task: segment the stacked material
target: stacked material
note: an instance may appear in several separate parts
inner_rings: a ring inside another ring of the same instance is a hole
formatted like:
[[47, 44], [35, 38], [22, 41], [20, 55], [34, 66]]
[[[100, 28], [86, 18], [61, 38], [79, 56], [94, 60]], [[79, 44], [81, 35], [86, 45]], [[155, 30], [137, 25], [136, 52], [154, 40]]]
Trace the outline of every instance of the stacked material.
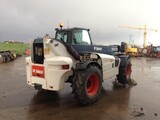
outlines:
[[0, 51], [0, 62], [9, 62], [14, 60], [14, 58], [13, 54], [9, 51]]

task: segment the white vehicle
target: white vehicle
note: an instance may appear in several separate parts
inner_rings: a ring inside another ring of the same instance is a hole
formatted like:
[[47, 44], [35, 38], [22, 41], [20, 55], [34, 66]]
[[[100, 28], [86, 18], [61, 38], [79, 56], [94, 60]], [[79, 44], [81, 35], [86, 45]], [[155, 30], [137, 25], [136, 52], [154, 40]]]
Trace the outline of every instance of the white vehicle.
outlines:
[[131, 64], [129, 56], [124, 55], [119, 53], [123, 52], [121, 46], [115, 45], [108, 46], [100, 45], [93, 45], [91, 39], [89, 32], [89, 29], [77, 28], [62, 29], [61, 25], [61, 29], [56, 29], [55, 39], [51, 38], [47, 35], [43, 38], [38, 38], [34, 40], [31, 49], [31, 56], [26, 58], [27, 82], [30, 85], [34, 87], [39, 90], [43, 90], [58, 91], [64, 88], [64, 83], [68, 82], [71, 83], [75, 97], [81, 104], [87, 105], [95, 102], [99, 97], [101, 92], [102, 86], [102, 82], [107, 79], [115, 76], [119, 82], [126, 85], [131, 78]]

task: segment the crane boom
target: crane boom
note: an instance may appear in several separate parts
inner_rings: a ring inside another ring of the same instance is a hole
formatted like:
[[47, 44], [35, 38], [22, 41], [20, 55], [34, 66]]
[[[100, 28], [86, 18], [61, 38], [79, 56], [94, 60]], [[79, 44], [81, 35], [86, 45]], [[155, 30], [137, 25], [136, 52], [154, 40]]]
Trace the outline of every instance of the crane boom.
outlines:
[[152, 31], [157, 32], [157, 30], [155, 29], [148, 29], [145, 24], [144, 27], [140, 27], [126, 26], [120, 26], [118, 27], [127, 28], [136, 29], [140, 30], [144, 30], [144, 39], [143, 46], [145, 49], [146, 45], [146, 41], [147, 31]]
[[129, 26], [120, 26], [118, 27], [128, 28], [135, 29], [144, 30], [144, 28], [137, 27]]

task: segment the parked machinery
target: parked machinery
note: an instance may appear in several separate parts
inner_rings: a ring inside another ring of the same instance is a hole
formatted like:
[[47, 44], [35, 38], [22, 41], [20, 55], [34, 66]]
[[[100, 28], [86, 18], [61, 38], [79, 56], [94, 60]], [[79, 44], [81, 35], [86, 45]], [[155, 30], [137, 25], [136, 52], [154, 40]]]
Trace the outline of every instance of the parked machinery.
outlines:
[[147, 56], [156, 58], [160, 58], [160, 46], [153, 46], [153, 45], [152, 43], [149, 47], [148, 45], [147, 52]]
[[123, 47], [124, 45], [125, 47], [124, 46], [126, 55], [128, 55], [132, 57], [142, 57], [144, 55], [141, 51], [141, 48], [136, 47], [128, 45], [126, 42], [123, 42], [121, 43]]
[[31, 56], [26, 58], [27, 83], [32, 86], [39, 90], [43, 90], [58, 91], [64, 88], [64, 83], [69, 82], [73, 90], [72, 92], [75, 96], [79, 103], [86, 105], [91, 104], [97, 101], [100, 95], [103, 81], [115, 76], [120, 84], [127, 84], [131, 79], [131, 61], [129, 56], [123, 54], [124, 50], [123, 46], [113, 45], [108, 46], [98, 45], [93, 45], [90, 34], [89, 33], [89, 29], [81, 28], [74, 28], [62, 29], [63, 25], [60, 23], [60, 29], [56, 28], [55, 38], [52, 38], [47, 35], [43, 38], [38, 38], [33, 41], [31, 49]]

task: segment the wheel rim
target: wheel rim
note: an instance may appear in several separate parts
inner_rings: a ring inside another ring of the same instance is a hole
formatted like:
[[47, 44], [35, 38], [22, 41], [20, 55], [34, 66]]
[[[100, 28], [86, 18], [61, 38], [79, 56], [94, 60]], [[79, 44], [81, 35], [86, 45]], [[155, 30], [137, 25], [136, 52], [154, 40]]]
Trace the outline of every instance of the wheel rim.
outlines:
[[99, 87], [99, 79], [97, 75], [98, 74], [94, 74], [90, 75], [87, 81], [87, 89], [86, 87], [88, 95], [92, 96], [96, 95], [97, 92]]
[[130, 78], [131, 72], [131, 64], [129, 64], [127, 65], [126, 74], [127, 80], [131, 79]]

